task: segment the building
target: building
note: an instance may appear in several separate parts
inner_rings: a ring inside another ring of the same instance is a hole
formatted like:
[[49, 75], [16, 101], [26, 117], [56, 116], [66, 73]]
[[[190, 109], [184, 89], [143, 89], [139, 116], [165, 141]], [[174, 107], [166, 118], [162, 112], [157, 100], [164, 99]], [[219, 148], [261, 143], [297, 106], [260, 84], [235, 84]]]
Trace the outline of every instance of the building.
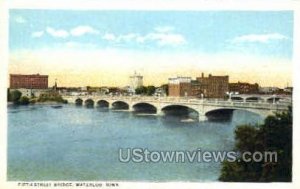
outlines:
[[257, 83], [253, 84], [248, 83], [244, 82], [239, 82], [235, 83], [229, 83], [229, 92], [231, 92], [237, 94], [255, 94], [259, 93], [259, 85]]
[[191, 96], [191, 77], [178, 77], [174, 78], [169, 78], [168, 88], [169, 96], [181, 97], [184, 96]]
[[169, 85], [168, 83], [169, 89], [169, 96], [174, 96], [178, 97], [181, 96], [186, 96], [202, 98], [202, 97], [209, 98], [224, 98], [228, 92], [229, 88], [229, 76], [212, 76], [211, 73], [208, 77], [204, 77], [204, 76], [203, 72], [201, 77], [197, 77], [196, 80], [192, 80], [191, 77], [185, 77], [169, 78]]
[[10, 74], [10, 89], [22, 89], [20, 88], [27, 89], [48, 89], [48, 75], [42, 75], [36, 74], [30, 75], [12, 74]]
[[203, 97], [208, 98], [224, 98], [226, 94], [229, 90], [229, 76], [214, 76], [210, 74], [209, 75], [208, 77], [204, 77], [204, 73], [202, 73], [201, 77], [197, 77], [196, 80], [200, 83], [201, 89], [201, 91], [203, 95]]
[[167, 96], [165, 88], [161, 87], [157, 87], [155, 90], [154, 96], [161, 96], [159, 97]]
[[201, 84], [201, 83], [196, 80], [192, 80], [191, 83], [191, 96], [196, 97], [202, 98], [203, 96], [203, 90]]
[[285, 87], [283, 90], [284, 92], [288, 94], [292, 94], [293, 90], [293, 87]]
[[264, 94], [277, 94], [280, 90], [280, 88], [276, 87], [260, 87], [259, 89], [259, 93]]
[[139, 73], [138, 75], [135, 71], [134, 75], [130, 76], [129, 78], [130, 80], [129, 85], [130, 87], [133, 91], [137, 88], [143, 86], [143, 75], [142, 77]]

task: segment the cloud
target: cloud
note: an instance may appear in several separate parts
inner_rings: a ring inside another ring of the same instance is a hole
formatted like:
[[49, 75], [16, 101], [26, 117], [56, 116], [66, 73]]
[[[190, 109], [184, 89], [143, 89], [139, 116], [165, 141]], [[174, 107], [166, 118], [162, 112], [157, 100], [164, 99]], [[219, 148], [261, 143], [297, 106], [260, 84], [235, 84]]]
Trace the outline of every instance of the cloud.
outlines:
[[44, 35], [44, 31], [35, 31], [37, 32], [33, 32], [31, 36], [34, 38], [38, 38], [43, 36]]
[[121, 41], [130, 42], [137, 39], [138, 36], [139, 38], [139, 34], [133, 33], [127, 33], [129, 34], [121, 35], [117, 38], [117, 41]]
[[131, 33], [119, 35], [118, 36], [112, 33], [107, 33], [103, 35], [102, 38], [103, 39], [110, 41], [121, 43], [119, 42], [132, 42], [136, 41], [136, 40], [140, 35], [136, 33]]
[[69, 36], [69, 33], [65, 30], [58, 30], [54, 29], [51, 27], [47, 27], [46, 30], [47, 33], [54, 37], [65, 38]]
[[99, 31], [90, 26], [79, 26], [77, 27], [76, 27], [72, 29], [71, 28], [70, 34], [73, 36], [81, 36], [87, 34], [99, 34]]
[[21, 16], [17, 16], [16, 18], [15, 16], [15, 22], [20, 23], [22, 24], [27, 22], [27, 20]]
[[109, 41], [114, 41], [118, 38], [113, 34], [111, 33], [107, 33], [103, 35], [102, 38]]
[[186, 41], [183, 35], [179, 34], [156, 33], [150, 33], [146, 35], [146, 36], [138, 38], [138, 41], [143, 43], [147, 41], [152, 41], [156, 42], [159, 46], [165, 46], [169, 45], [172, 46], [176, 46], [181, 45], [186, 43]]
[[69, 41], [64, 43], [59, 44], [59, 47], [70, 49], [94, 49], [98, 46], [96, 44], [90, 43], [84, 43], [73, 41]]
[[168, 26], [160, 26], [153, 29], [156, 30], [154, 31], [161, 33], [166, 33], [170, 32], [174, 30], [174, 27]]
[[186, 43], [186, 40], [184, 36], [180, 34], [171, 32], [174, 28], [167, 26], [169, 27], [160, 27], [154, 28], [155, 32], [146, 33], [145, 35], [142, 35], [138, 33], [131, 33], [119, 35], [116, 35], [112, 33], [107, 33], [102, 36], [102, 38], [108, 41], [117, 42], [117, 43], [126, 42], [135, 42], [139, 44], [150, 42], [154, 42], [155, 43], [159, 46], [175, 46], [182, 45]]
[[[106, 33], [101, 35], [101, 39], [116, 43], [135, 43], [139, 44], [146, 43], [153, 43], [159, 46], [177, 46], [185, 44], [186, 40], [184, 36], [178, 33], [173, 32], [174, 28], [169, 26], [162, 27], [158, 27], [154, 28], [154, 32], [147, 33], [143, 35], [139, 33], [127, 33], [118, 35], [113, 33]], [[66, 38], [70, 36], [78, 37], [82, 36], [86, 34], [99, 34], [100, 32], [96, 29], [90, 26], [82, 25], [69, 30], [59, 29], [55, 29], [51, 27], [47, 27], [44, 31], [37, 31], [32, 33], [32, 38], [37, 38], [41, 37], [46, 33], [54, 37], [61, 38]]]
[[230, 41], [233, 43], [251, 43], [255, 42], [262, 43], [267, 43], [273, 40], [287, 40], [288, 38], [288, 37], [278, 33], [270, 33], [266, 34], [254, 34], [244, 35], [236, 37]]

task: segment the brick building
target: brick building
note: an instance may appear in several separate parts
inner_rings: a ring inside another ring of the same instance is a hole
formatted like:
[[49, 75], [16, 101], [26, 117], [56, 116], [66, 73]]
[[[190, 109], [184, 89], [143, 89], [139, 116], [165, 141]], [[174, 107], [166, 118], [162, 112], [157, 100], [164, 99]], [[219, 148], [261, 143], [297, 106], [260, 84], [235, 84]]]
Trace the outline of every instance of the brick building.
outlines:
[[191, 77], [178, 77], [176, 78], [169, 78], [169, 82], [168, 86], [169, 96], [181, 97], [184, 96], [191, 96]]
[[196, 80], [200, 83], [202, 92], [205, 98], [221, 98], [225, 97], [225, 95], [229, 90], [229, 76], [214, 76], [210, 74], [209, 75], [208, 77], [204, 77], [204, 74], [202, 73], [201, 77], [197, 77]]
[[257, 83], [253, 84], [248, 83], [244, 82], [239, 82], [235, 83], [229, 83], [229, 91], [234, 93], [245, 94], [255, 94], [259, 93], [259, 85]]
[[191, 83], [191, 96], [196, 97], [201, 97], [203, 93], [203, 91], [201, 83], [196, 80], [192, 80]]
[[189, 77], [183, 77], [171, 78], [170, 77], [168, 87], [169, 85], [169, 96], [177, 96], [175, 97], [183, 96], [202, 97], [202, 96], [206, 98], [223, 98], [229, 90], [229, 85], [228, 87], [229, 80], [229, 76], [212, 76], [211, 73], [208, 77], [204, 77], [204, 76], [203, 72], [201, 77], [197, 77], [196, 80], [193, 80]]
[[48, 89], [48, 75], [42, 75], [36, 74], [30, 75], [12, 74], [10, 74], [10, 89], [18, 89], [22, 88], [27, 89]]

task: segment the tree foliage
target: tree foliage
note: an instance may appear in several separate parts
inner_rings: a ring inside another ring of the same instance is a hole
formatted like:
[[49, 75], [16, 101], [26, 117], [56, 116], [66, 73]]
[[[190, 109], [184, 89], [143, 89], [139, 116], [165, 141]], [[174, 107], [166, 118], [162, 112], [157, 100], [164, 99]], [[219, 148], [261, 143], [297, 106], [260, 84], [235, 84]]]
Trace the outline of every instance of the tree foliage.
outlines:
[[247, 151], [251, 152], [260, 151], [258, 152], [272, 151], [277, 152], [277, 162], [244, 162], [241, 158], [240, 161], [230, 162], [226, 161], [222, 163], [221, 175], [218, 180], [232, 182], [290, 182], [292, 179], [292, 110], [290, 107], [288, 112], [277, 114], [274, 116], [270, 116], [265, 119], [264, 124], [257, 126], [245, 125], [237, 127], [235, 134], [235, 138], [236, 142], [235, 147], [239, 152], [243, 152]]
[[11, 100], [11, 95], [9, 89], [7, 89], [7, 102], [10, 102]]
[[135, 89], [135, 93], [139, 95], [142, 94], [146, 94], [147, 90], [148, 89], [144, 86], [140, 86], [142, 87], [139, 87]]
[[30, 102], [29, 98], [25, 96], [22, 96], [19, 101], [19, 104], [22, 105], [28, 105]]
[[156, 90], [155, 86], [151, 86], [153, 85], [149, 86], [142, 86], [135, 89], [135, 93], [139, 95], [146, 95], [150, 96], [154, 94], [155, 92], [155, 88]]
[[56, 94], [41, 94], [38, 99], [37, 101], [40, 102], [45, 102], [49, 101], [61, 103], [67, 103], [69, 102], [61, 97], [63, 96]]
[[146, 94], [149, 96], [153, 95], [155, 92], [155, 88], [156, 90], [155, 86], [147, 86], [147, 90]]
[[11, 100], [14, 104], [18, 104], [18, 103], [22, 95], [22, 93], [18, 90], [12, 90], [14, 91], [10, 92], [10, 102]]

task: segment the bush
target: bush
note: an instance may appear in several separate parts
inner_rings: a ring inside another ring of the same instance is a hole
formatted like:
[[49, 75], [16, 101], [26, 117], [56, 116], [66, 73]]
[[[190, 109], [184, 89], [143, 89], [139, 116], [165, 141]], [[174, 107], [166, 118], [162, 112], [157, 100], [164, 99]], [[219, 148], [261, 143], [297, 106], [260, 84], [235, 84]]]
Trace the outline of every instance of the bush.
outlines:
[[19, 101], [19, 104], [22, 105], [28, 105], [29, 103], [29, 98], [25, 96], [22, 96]]
[[31, 99], [29, 100], [30, 104], [35, 104], [36, 103], [36, 99]]
[[8, 88], [7, 91], [7, 102], [10, 102], [11, 100], [11, 94]]
[[22, 93], [20, 91], [16, 90], [15, 90], [11, 92], [10, 95], [10, 102], [11, 100], [14, 104], [18, 104], [18, 103], [22, 95]]
[[68, 101], [64, 99], [59, 95], [44, 94], [40, 95], [40, 96], [37, 101], [40, 102], [52, 101], [53, 102], [66, 103], [64, 104], [68, 103]]

